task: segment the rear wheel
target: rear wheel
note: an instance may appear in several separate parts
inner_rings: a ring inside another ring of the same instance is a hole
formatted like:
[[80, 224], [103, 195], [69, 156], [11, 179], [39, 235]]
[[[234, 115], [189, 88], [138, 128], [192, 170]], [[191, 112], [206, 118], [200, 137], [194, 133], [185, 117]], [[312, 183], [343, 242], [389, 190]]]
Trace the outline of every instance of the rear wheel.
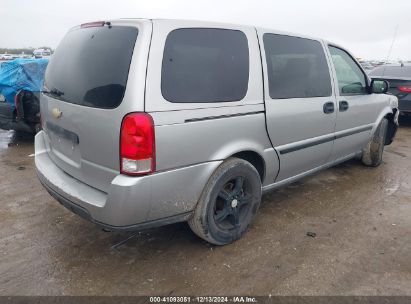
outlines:
[[237, 158], [231, 158], [226, 161], [213, 173], [204, 190], [196, 209], [193, 217], [189, 220], [189, 224], [192, 230], [200, 237], [213, 244], [220, 245], [228, 244], [240, 238], [247, 230], [259, 207], [261, 200], [261, 185], [260, 176], [256, 169], [248, 162]]
[[367, 145], [363, 152], [362, 159], [363, 164], [367, 166], [376, 167], [381, 164], [384, 150], [386, 134], [387, 134], [388, 120], [385, 118], [383, 118], [370, 141]]

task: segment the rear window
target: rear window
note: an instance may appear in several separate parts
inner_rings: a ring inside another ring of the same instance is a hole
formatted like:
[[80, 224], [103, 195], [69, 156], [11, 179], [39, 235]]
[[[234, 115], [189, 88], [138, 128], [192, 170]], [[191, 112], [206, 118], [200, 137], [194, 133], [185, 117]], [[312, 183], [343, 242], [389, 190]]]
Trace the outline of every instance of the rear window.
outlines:
[[264, 34], [263, 38], [268, 71], [269, 89], [271, 99], [301, 98], [320, 97], [326, 97], [331, 96], [332, 92], [330, 75], [328, 66], [323, 47], [320, 42], [314, 40], [275, 34]]
[[115, 26], [111, 27], [105, 26], [101, 27], [80, 28], [70, 31], [64, 38], [56, 50], [46, 71], [45, 80], [46, 90], [55, 98], [71, 103], [91, 107], [111, 109], [119, 106], [123, 98], [126, 86], [131, 59], [138, 33], [137, 28], [131, 27]]
[[249, 54], [247, 38], [243, 32], [236, 30], [201, 28], [188, 28], [171, 31], [166, 40], [162, 64], [161, 87], [163, 97], [170, 102], [183, 103], [229, 102], [242, 100], [246, 95], [248, 89], [249, 71]]
[[379, 66], [369, 73], [370, 76], [375, 77], [389, 77], [400, 78], [402, 77], [407, 78], [411, 78], [411, 66], [403, 66], [405, 67], [397, 66]]

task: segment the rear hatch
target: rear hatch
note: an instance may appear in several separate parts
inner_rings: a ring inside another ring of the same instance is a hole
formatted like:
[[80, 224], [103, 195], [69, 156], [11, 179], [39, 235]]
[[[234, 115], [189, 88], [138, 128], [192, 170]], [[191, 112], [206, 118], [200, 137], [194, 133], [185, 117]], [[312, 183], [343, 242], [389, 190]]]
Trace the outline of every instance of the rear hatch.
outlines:
[[101, 22], [82, 25], [69, 31], [60, 44], [54, 54], [46, 71], [44, 91], [41, 97], [41, 106], [42, 122], [50, 157], [56, 165], [68, 174], [95, 188], [106, 192], [112, 180], [119, 172], [119, 136], [121, 121], [130, 108], [130, 102], [126, 88], [129, 80], [129, 72], [137, 39], [139, 35], [139, 27], [130, 25], [126, 22], [118, 24], [114, 23]]

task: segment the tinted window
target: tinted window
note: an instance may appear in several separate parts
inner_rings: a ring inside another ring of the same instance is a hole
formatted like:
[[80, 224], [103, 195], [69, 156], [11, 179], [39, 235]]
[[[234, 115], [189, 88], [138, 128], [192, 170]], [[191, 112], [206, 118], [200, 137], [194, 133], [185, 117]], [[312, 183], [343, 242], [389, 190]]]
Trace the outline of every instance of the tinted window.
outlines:
[[335, 47], [329, 47], [335, 69], [337, 77], [339, 87], [340, 95], [361, 94], [367, 93], [367, 87], [366, 83], [365, 76], [360, 68], [347, 52]]
[[46, 72], [45, 81], [47, 89], [54, 97], [64, 101], [91, 107], [106, 108], [115, 108], [121, 103], [125, 91], [131, 59], [138, 32], [137, 28], [127, 27], [103, 27], [84, 28], [72, 30], [63, 39], [54, 54]]
[[166, 40], [162, 65], [161, 87], [164, 98], [170, 102], [189, 103], [238, 101], [244, 98], [247, 92], [249, 75], [249, 55], [247, 38], [243, 32], [233, 30], [192, 28], [174, 30], [168, 36]]
[[387, 77], [402, 78], [400, 77], [407, 78], [411, 78], [411, 66], [402, 66], [404, 67], [398, 66], [381, 66], [376, 68], [368, 74], [371, 76], [386, 77]]
[[270, 97], [274, 99], [293, 98], [323, 97], [330, 96], [332, 92], [329, 70], [322, 45], [317, 41], [289, 36], [270, 34], [265, 34], [263, 39], [267, 62]]

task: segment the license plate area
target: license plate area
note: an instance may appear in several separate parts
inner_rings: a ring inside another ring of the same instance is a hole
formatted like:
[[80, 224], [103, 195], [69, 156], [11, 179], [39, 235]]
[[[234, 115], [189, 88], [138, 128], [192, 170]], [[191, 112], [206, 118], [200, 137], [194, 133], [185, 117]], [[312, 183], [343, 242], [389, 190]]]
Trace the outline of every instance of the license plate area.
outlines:
[[59, 159], [65, 163], [65, 164], [75, 168], [79, 168], [81, 161], [80, 144], [78, 135], [75, 133], [47, 121], [46, 126], [48, 135], [50, 140], [51, 152]]

